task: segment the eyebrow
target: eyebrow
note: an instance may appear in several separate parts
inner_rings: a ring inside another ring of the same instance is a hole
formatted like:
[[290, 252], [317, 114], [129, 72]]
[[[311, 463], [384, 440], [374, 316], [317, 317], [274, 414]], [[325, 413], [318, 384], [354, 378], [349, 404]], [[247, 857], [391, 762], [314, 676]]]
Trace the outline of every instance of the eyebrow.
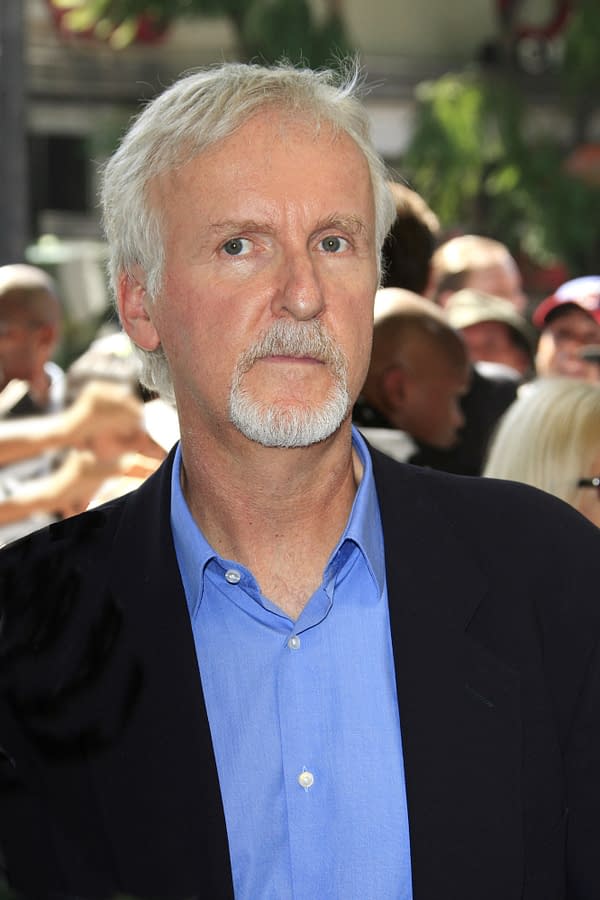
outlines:
[[314, 230], [315, 233], [326, 230], [341, 230], [353, 235], [360, 235], [367, 232], [367, 227], [360, 217], [353, 215], [346, 216], [335, 214], [319, 222]]
[[208, 223], [213, 230], [224, 234], [229, 233], [245, 232], [256, 233], [272, 233], [274, 229], [271, 223], [265, 222], [261, 222], [254, 220], [223, 220], [221, 221], [212, 221]]
[[[322, 231], [331, 230], [341, 230], [353, 235], [361, 235], [367, 233], [367, 227], [360, 217], [353, 215], [340, 215], [334, 214], [318, 221], [312, 233], [316, 234]], [[210, 228], [219, 233], [240, 233], [244, 232], [273, 234], [276, 229], [271, 222], [248, 219], [246, 220], [222, 220], [209, 222]]]

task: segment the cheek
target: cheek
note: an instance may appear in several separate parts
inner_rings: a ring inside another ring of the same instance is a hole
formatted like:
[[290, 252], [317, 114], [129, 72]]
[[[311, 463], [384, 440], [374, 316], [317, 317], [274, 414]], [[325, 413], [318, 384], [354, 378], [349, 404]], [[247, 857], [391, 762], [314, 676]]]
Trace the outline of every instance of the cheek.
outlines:
[[347, 310], [345, 310], [344, 335], [348, 347], [352, 347], [354, 355], [360, 359], [366, 358], [368, 364], [371, 355], [373, 331], [373, 300], [367, 303], [361, 299], [353, 304], [348, 304]]
[[431, 403], [431, 418], [433, 423], [442, 431], [448, 431], [451, 427], [453, 415], [451, 402], [445, 399], [443, 395], [436, 398], [432, 398]]
[[372, 325], [365, 325], [364, 332], [358, 335], [354, 348], [349, 354], [346, 347], [345, 349], [348, 363], [350, 384], [356, 382], [357, 391], [361, 389], [366, 378], [370, 362], [372, 346], [372, 341], [371, 337], [372, 329]]
[[[208, 329], [206, 312], [200, 298], [196, 298], [187, 285], [175, 279], [171, 279], [160, 297], [156, 300], [151, 315], [163, 347], [172, 364], [204, 356], [206, 352], [205, 339]], [[211, 347], [211, 341], [206, 341], [207, 346]]]
[[5, 369], [9, 368], [11, 371], [16, 373], [16, 377], [20, 377], [22, 373], [28, 375], [28, 368], [32, 359], [31, 347], [26, 343], [20, 344], [19, 342], [11, 341], [0, 347], [0, 365]]

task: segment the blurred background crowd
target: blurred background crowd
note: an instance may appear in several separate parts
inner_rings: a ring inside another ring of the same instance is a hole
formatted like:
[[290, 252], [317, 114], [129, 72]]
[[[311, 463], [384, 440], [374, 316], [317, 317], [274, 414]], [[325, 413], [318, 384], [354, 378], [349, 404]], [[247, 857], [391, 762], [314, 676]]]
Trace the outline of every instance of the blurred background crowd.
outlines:
[[432, 0], [427, 5], [376, 0], [367, 8], [358, 0], [277, 0], [269, 5], [250, 0], [235, 4], [205, 0], [4, 0], [0, 13], [0, 173], [5, 192], [0, 228], [0, 546], [50, 521], [81, 511], [140, 484], [157, 466], [178, 438], [177, 416], [171, 406], [140, 388], [138, 358], [116, 322], [104, 276], [105, 251], [95, 200], [97, 173], [138, 105], [187, 68], [229, 58], [274, 60], [284, 56], [314, 66], [333, 64], [349, 51], [361, 57], [369, 90], [365, 97], [376, 141], [389, 166], [398, 217], [385, 246], [382, 286], [376, 298], [374, 343], [370, 371], [352, 418], [373, 445], [403, 461], [469, 476], [515, 479], [556, 494], [600, 526], [600, 176], [600, 4], [593, 0]]

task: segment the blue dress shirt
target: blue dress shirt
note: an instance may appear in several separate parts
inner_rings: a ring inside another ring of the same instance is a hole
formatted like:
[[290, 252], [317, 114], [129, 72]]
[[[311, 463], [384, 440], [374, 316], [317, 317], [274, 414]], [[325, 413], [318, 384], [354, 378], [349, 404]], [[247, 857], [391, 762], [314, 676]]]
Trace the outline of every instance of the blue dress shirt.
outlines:
[[173, 466], [171, 519], [176, 551], [187, 600], [217, 765], [228, 836], [236, 900], [412, 900], [408, 823], [400, 728], [388, 612], [382, 531], [369, 454], [357, 431], [352, 436], [365, 469], [344, 534], [331, 556], [320, 585], [295, 623], [263, 595], [251, 572], [237, 562], [220, 558], [208, 544], [191, 516], [180, 486], [180, 447]]

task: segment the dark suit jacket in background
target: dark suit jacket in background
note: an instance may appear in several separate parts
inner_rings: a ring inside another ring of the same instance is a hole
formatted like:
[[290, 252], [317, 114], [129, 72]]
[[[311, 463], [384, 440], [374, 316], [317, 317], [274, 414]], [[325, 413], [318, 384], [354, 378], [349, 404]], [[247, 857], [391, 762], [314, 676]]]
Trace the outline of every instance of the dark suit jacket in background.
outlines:
[[[462, 478], [398, 464], [373, 451], [385, 538], [389, 600], [407, 784], [415, 900], [599, 900], [600, 892], [600, 670], [597, 647], [600, 624], [600, 532], [553, 498], [519, 486], [474, 478]], [[11, 882], [30, 897], [108, 897], [119, 892], [142, 897], [230, 899], [232, 891], [226, 829], [191, 628], [169, 527], [171, 459], [136, 492], [89, 513], [50, 527], [0, 553], [0, 746], [0, 837]]]

